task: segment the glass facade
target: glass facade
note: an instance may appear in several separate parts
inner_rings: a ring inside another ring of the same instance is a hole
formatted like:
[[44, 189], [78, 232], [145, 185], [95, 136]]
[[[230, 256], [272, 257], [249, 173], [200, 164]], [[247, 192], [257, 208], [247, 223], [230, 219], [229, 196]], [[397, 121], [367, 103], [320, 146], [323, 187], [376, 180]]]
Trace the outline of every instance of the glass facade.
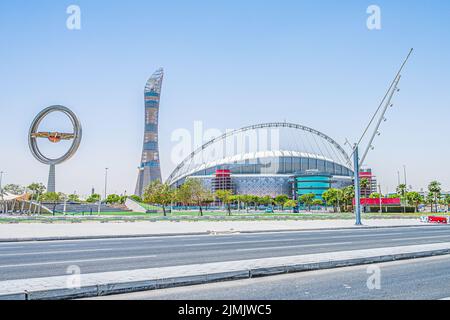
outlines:
[[332, 184], [332, 176], [327, 174], [319, 174], [315, 175], [307, 175], [297, 176], [294, 180], [295, 188], [295, 192], [298, 199], [302, 196], [306, 194], [314, 194], [316, 199], [324, 200], [322, 196], [324, 192], [330, 189]]
[[230, 170], [232, 174], [268, 174], [297, 175], [304, 174], [310, 170], [317, 170], [332, 175], [352, 176], [353, 172], [349, 169], [343, 166], [330, 161], [309, 158], [289, 157], [280, 157], [276, 158], [258, 159], [248, 161], [231, 163], [210, 168], [196, 172], [193, 176], [205, 176], [214, 174], [216, 171], [221, 169]]

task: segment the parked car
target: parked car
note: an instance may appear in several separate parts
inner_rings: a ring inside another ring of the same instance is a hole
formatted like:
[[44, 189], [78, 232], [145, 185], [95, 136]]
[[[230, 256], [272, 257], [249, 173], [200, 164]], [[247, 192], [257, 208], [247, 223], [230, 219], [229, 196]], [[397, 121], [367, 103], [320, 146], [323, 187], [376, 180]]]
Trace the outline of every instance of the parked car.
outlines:
[[267, 207], [265, 211], [265, 213], [274, 213], [274, 211], [273, 207]]

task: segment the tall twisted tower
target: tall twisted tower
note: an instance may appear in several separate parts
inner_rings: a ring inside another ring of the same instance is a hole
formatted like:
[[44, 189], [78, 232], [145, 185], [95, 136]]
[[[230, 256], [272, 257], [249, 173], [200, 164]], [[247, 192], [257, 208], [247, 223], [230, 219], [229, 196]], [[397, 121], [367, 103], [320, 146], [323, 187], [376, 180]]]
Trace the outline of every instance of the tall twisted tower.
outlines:
[[142, 196], [144, 189], [154, 180], [162, 181], [159, 153], [159, 141], [158, 132], [159, 110], [161, 90], [164, 76], [164, 72], [162, 68], [156, 71], [147, 82], [145, 89], [145, 122], [144, 141], [142, 157], [140, 166], [135, 194], [139, 196]]

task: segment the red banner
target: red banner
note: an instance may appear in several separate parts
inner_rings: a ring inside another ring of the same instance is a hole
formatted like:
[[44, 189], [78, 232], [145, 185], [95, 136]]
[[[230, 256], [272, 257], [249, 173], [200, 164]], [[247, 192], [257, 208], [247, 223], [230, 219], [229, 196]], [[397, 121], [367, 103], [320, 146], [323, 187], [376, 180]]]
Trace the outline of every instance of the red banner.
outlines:
[[[400, 206], [401, 204], [401, 199], [399, 198], [392, 198], [394, 199], [386, 198], [382, 198], [381, 200], [381, 204], [384, 206]], [[362, 204], [360, 205], [371, 206], [379, 206], [380, 204], [380, 200], [379, 198], [373, 199], [366, 198], [362, 198], [360, 203]], [[356, 204], [356, 200], [354, 198], [353, 203], [354, 206]]]

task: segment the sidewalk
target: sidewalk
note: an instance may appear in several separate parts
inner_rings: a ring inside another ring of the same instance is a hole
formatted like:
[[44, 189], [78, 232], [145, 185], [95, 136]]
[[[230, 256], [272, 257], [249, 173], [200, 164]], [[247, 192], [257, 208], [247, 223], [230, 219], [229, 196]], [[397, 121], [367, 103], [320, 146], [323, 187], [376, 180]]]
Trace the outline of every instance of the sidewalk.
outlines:
[[[64, 276], [19, 280], [4, 281], [0, 282], [0, 300], [12, 299], [19, 300], [65, 299], [102, 296], [106, 295], [199, 284], [228, 280], [232, 280], [297, 272], [385, 262], [397, 260], [450, 254], [450, 243], [432, 244], [336, 252], [284, 257], [247, 260], [168, 267], [80, 275], [79, 281], [75, 281], [69, 276]], [[70, 284], [77, 284], [78, 288], [70, 288]]]
[[[239, 221], [217, 222], [127, 222], [122, 223], [118, 222], [105, 223], [95, 222], [78, 223], [32, 224], [0, 224], [0, 242], [14, 241], [55, 240], [96, 238], [153, 236], [164, 235], [181, 235], [218, 233], [272, 231], [292, 231], [326, 229], [333, 229], [356, 228], [353, 220], [322, 220], [320, 221]], [[395, 219], [377, 220], [364, 220], [365, 228], [412, 226], [425, 225], [417, 219]]]

